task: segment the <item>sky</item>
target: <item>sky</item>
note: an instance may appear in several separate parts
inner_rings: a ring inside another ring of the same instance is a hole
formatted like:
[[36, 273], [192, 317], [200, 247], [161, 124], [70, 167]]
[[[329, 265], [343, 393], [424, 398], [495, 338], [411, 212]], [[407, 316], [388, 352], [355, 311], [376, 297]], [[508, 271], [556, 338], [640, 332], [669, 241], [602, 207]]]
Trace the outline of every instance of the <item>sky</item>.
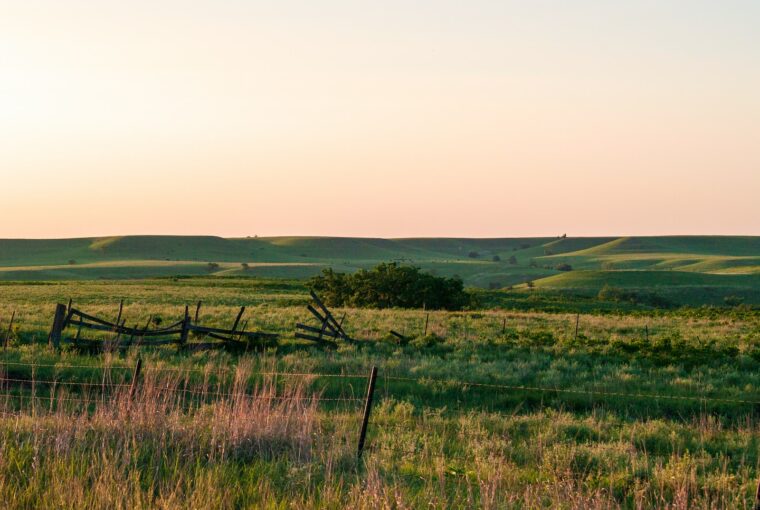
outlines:
[[148, 234], [203, 234], [227, 236], [322, 235], [379, 237], [718, 234], [760, 235], [760, 2], [755, 0], [521, 1], [377, 1], [135, 0], [0, 0], [0, 238], [34, 238]]

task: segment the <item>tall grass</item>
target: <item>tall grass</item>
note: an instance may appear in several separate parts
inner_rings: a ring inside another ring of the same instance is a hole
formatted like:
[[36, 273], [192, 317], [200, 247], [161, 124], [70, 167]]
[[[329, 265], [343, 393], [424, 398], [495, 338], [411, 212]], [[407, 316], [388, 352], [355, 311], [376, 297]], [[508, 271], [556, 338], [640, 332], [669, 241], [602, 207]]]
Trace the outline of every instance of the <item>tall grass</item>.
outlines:
[[56, 391], [51, 398], [40, 398], [30, 393], [23, 406], [8, 398], [2, 403], [3, 416], [0, 420], [0, 493], [6, 508], [118, 508], [163, 507], [167, 508], [228, 506], [232, 503], [235, 487], [215, 486], [211, 483], [215, 476], [236, 466], [275, 459], [286, 460], [296, 465], [307, 462], [311, 458], [317, 423], [317, 395], [310, 396], [303, 382], [286, 386], [265, 380], [249, 392], [250, 365], [242, 364], [237, 367], [231, 391], [205, 383], [188, 392], [182, 373], [148, 372], [132, 397], [129, 386], [119, 386], [104, 399], [94, 394], [75, 394], [68, 390]]

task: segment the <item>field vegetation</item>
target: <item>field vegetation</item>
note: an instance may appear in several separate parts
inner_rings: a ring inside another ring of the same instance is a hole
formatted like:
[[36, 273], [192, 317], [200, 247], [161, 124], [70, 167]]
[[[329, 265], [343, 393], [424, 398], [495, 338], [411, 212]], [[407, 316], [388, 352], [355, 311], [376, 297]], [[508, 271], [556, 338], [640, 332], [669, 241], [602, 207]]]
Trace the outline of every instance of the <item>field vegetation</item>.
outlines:
[[[752, 508], [760, 467], [757, 444], [760, 397], [760, 313], [746, 305], [657, 308], [628, 300], [558, 293], [494, 291], [475, 292], [479, 305], [463, 311], [344, 308], [335, 310], [355, 344], [343, 344], [336, 350], [319, 349], [293, 338], [294, 323], [309, 321], [307, 288], [304, 281], [207, 276], [145, 280], [5, 283], [0, 285], [0, 336], [14, 310], [16, 317], [1, 364], [6, 376], [0, 401], [0, 493], [8, 508], [66, 508], [83, 503], [94, 508], [283, 507], [364, 508]], [[126, 320], [143, 325], [152, 315], [168, 323], [183, 317], [184, 306], [202, 300], [201, 323], [228, 328], [238, 306], [246, 305], [249, 328], [282, 334], [279, 347], [237, 356], [226, 352], [184, 353], [170, 347], [89, 355], [66, 348], [58, 354], [45, 346], [55, 304], [70, 299], [83, 311], [114, 318], [122, 298]], [[363, 458], [357, 461], [356, 446], [369, 367], [379, 366], [376, 399]], [[130, 399], [131, 379], [138, 355], [145, 366], [136, 395]], [[400, 331], [409, 341], [401, 342], [387, 332]]]
[[415, 266], [437, 276], [461, 278], [466, 286], [487, 289], [509, 289], [517, 295], [537, 287], [547, 294], [579, 293], [584, 296], [595, 295], [607, 284], [641, 294], [661, 294], [672, 306], [709, 304], [722, 305], [727, 298], [750, 304], [760, 304], [760, 237], [704, 236], [577, 238], [563, 236], [548, 238], [459, 239], [455, 238], [399, 239], [292, 237], [230, 239], [196, 236], [137, 236], [52, 240], [0, 240], [0, 280], [30, 281], [152, 278], [168, 276], [252, 276], [302, 279], [318, 275], [326, 268], [351, 273], [391, 261]]

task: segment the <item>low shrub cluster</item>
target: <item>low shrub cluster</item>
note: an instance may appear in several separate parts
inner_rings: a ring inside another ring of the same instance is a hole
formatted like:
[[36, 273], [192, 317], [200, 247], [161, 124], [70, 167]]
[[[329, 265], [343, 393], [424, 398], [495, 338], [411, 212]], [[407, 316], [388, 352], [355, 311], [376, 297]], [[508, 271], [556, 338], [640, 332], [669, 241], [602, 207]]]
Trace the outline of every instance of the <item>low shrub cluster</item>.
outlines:
[[320, 295], [331, 306], [346, 306], [362, 308], [424, 308], [438, 310], [461, 310], [471, 304], [471, 295], [464, 290], [462, 279], [456, 278], [437, 277], [423, 272], [418, 267], [402, 265], [395, 263], [383, 263], [370, 270], [362, 270], [353, 274], [339, 273], [329, 269], [323, 270], [322, 275], [312, 278], [309, 282], [309, 287]]
[[663, 297], [653, 293], [645, 293], [623, 289], [616, 287], [606, 285], [598, 292], [598, 300], [621, 303], [627, 302], [633, 304], [640, 304], [650, 306], [656, 308], [668, 308], [674, 305]]

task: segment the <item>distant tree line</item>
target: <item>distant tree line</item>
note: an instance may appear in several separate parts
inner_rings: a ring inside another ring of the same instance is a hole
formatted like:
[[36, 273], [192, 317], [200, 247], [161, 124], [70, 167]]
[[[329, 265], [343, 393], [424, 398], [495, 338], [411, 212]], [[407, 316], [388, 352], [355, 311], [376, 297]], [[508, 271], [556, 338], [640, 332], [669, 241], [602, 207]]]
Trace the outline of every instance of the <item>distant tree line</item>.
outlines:
[[463, 281], [459, 278], [438, 277], [421, 271], [418, 267], [398, 264], [394, 262], [381, 264], [370, 270], [361, 270], [353, 274], [339, 273], [329, 269], [324, 269], [321, 275], [312, 278], [308, 284], [329, 306], [342, 306], [376, 308], [421, 308], [449, 310], [460, 310], [471, 304], [471, 295], [464, 290]]

